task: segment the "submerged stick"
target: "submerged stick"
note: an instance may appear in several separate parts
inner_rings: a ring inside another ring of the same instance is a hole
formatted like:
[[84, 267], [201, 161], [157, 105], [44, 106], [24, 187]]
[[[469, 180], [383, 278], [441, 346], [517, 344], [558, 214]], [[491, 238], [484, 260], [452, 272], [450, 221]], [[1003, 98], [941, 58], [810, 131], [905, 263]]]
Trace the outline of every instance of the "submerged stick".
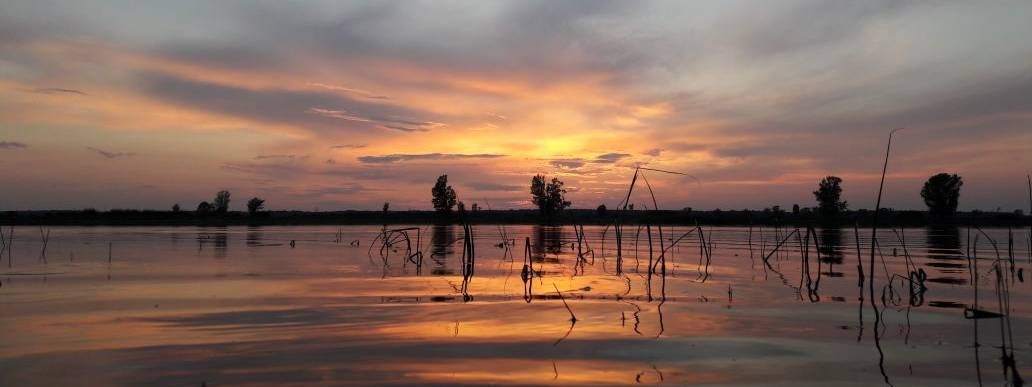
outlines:
[[49, 235], [50, 231], [47, 227], [44, 234], [44, 227], [40, 225], [40, 230], [42, 245], [40, 255], [40, 259], [46, 263], [46, 251], [49, 239]]
[[622, 274], [623, 265], [622, 248], [623, 250], [622, 241], [622, 227], [618, 220], [615, 224], [615, 231], [617, 250], [616, 274]]
[[530, 303], [533, 298], [533, 282], [532, 280], [535, 275], [533, 268], [532, 256], [530, 238], [526, 236], [524, 250], [524, 265], [521, 272], [521, 276], [524, 286], [524, 299], [526, 303]]
[[764, 261], [768, 261], [771, 256], [776, 253], [781, 246], [794, 234], [798, 234], [798, 229], [796, 229], [791, 232], [785, 236], [785, 238], [780, 241], [771, 252], [766, 255], [763, 259]]
[[[858, 287], [861, 288], [860, 295], [861, 304], [863, 300], [863, 295], [862, 288], [864, 284], [865, 279], [865, 275], [862, 262], [863, 260], [858, 223], [854, 223], [854, 238], [856, 247], [857, 257], [858, 283]], [[873, 267], [872, 269], [872, 276], [873, 274]]]
[[7, 249], [7, 243], [5, 234], [3, 231], [2, 227], [0, 227], [0, 261], [2, 261], [4, 254]]
[[13, 264], [13, 254], [12, 250], [14, 237], [14, 226], [12, 225], [9, 230], [8, 241], [6, 244], [8, 255], [8, 263], [9, 263], [8, 267], [11, 268]]
[[553, 282], [553, 286], [559, 296], [565, 307], [571, 316], [571, 317], [570, 321], [574, 322], [578, 321], [574, 313], [567, 303], [561, 292], [559, 290], [557, 286]]

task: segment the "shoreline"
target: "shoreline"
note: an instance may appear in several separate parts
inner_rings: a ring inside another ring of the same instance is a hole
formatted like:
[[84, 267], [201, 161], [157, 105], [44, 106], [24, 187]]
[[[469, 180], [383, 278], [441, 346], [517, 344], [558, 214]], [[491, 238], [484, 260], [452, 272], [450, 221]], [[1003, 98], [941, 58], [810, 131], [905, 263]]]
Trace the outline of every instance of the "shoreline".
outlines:
[[[603, 212], [589, 209], [571, 209], [551, 218], [543, 216], [536, 210], [481, 210], [462, 213], [441, 214], [431, 211], [319, 211], [267, 211], [252, 215], [245, 212], [232, 211], [220, 214], [199, 214], [189, 211], [121, 210], [104, 211], [80, 210], [0, 211], [0, 225], [7, 226], [234, 226], [319, 225], [468, 224], [499, 224], [604, 225], [618, 222], [622, 224], [737, 226], [870, 226], [874, 213], [866, 210], [848, 211], [830, 220], [808, 210], [799, 213], [747, 210], [722, 210], [700, 211], [678, 210], [611, 210]], [[1013, 213], [972, 211], [960, 212], [949, 218], [934, 218], [924, 211], [900, 211], [883, 209], [879, 215], [879, 227], [969, 226], [1023, 228], [1032, 227], [1032, 216]]]

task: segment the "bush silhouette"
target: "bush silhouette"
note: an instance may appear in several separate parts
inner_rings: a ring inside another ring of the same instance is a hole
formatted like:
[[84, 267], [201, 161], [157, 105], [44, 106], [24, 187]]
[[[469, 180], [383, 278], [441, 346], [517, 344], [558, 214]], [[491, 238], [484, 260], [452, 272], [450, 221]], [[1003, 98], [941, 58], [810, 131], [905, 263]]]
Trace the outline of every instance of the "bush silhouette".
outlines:
[[261, 211], [264, 207], [265, 200], [257, 197], [253, 197], [248, 201], [247, 206], [248, 212], [250, 215], [254, 215]]
[[210, 213], [214, 210], [214, 206], [208, 202], [206, 201], [201, 201], [203, 202], [199, 203], [196, 209], [196, 213], [202, 215]]

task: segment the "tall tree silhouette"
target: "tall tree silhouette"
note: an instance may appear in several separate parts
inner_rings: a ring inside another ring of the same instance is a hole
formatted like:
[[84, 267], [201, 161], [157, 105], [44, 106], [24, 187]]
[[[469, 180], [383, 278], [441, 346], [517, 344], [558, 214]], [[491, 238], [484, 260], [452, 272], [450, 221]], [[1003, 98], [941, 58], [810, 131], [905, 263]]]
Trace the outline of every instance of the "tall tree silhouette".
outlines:
[[959, 202], [960, 189], [963, 184], [962, 178], [956, 174], [940, 173], [930, 177], [925, 183], [921, 191], [921, 195], [931, 214], [938, 216], [948, 216], [955, 213]]
[[546, 177], [543, 175], [535, 175], [532, 179], [530, 193], [531, 191], [533, 203], [538, 206], [543, 215], [551, 216], [560, 212], [571, 205], [571, 202], [565, 200], [565, 195], [566, 191], [563, 187], [564, 183], [557, 178], [553, 178], [550, 182], [546, 183]]
[[212, 204], [215, 212], [222, 213], [228, 212], [230, 200], [230, 191], [222, 190], [217, 193], [215, 198]]
[[841, 185], [842, 179], [836, 176], [828, 176], [820, 180], [817, 190], [813, 192], [818, 203], [818, 208], [821, 215], [830, 217], [837, 215], [842, 211], [846, 210], [847, 206], [846, 202], [840, 200], [842, 190]]
[[450, 213], [452, 208], [456, 205], [457, 200], [457, 196], [453, 188], [448, 183], [447, 176], [446, 174], [438, 177], [437, 181], [432, 189], [432, 203], [435, 210], [444, 213]]
[[250, 215], [254, 215], [261, 211], [264, 207], [265, 200], [257, 197], [253, 197], [248, 201], [247, 206], [248, 212]]

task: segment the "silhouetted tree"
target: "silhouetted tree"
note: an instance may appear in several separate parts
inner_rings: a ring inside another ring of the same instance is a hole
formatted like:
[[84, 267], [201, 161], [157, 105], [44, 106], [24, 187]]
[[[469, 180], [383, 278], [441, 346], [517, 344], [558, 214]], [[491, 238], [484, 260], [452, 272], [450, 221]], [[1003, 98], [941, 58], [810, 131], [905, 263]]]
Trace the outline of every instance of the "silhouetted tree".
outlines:
[[473, 203], [471, 207], [471, 210], [474, 212], [476, 212], [480, 210], [480, 208], [478, 204], [477, 203]]
[[177, 202], [176, 204], [174, 204], [172, 208], [172, 212], [176, 213], [180, 212], [180, 206]]
[[214, 206], [208, 202], [206, 201], [202, 201], [202, 202], [198, 204], [196, 211], [197, 214], [206, 214], [210, 213], [214, 210]]
[[386, 213], [389, 211], [390, 204], [389, 202], [385, 202], [383, 205], [382, 210], [385, 214]]
[[832, 217], [847, 209], [847, 203], [840, 200], [842, 190], [841, 185], [842, 179], [836, 176], [827, 176], [820, 181], [817, 190], [813, 192], [818, 203], [818, 210], [822, 216]]
[[793, 204], [792, 211], [793, 215], [798, 215], [800, 211], [800, 208], [798, 204]]
[[433, 206], [438, 212], [449, 213], [456, 204], [457, 196], [453, 188], [448, 185], [447, 175], [440, 175], [432, 189], [432, 202]]
[[607, 214], [607, 207], [603, 204], [602, 204], [597, 207], [596, 211], [598, 216], [601, 217], [605, 217]]
[[230, 192], [223, 190], [218, 192], [212, 204], [214, 211], [220, 213], [224, 213], [228, 212], [230, 200]]
[[537, 175], [532, 178], [531, 191], [533, 203], [538, 206], [542, 214], [550, 216], [558, 213], [572, 204], [564, 199], [566, 191], [563, 187], [564, 183], [557, 178], [553, 178], [550, 183], [546, 183], [544, 175]]
[[248, 213], [251, 215], [255, 215], [264, 208], [264, 204], [265, 200], [257, 197], [253, 197], [248, 201], [247, 205]]
[[460, 214], [464, 214], [466, 210], [465, 211], [465, 206], [464, 202], [460, 201], [458, 201], [457, 204], [457, 209]]
[[958, 205], [960, 188], [963, 184], [962, 178], [955, 174], [940, 173], [930, 177], [925, 183], [921, 191], [921, 195], [931, 214], [938, 216], [948, 216], [955, 213]]

